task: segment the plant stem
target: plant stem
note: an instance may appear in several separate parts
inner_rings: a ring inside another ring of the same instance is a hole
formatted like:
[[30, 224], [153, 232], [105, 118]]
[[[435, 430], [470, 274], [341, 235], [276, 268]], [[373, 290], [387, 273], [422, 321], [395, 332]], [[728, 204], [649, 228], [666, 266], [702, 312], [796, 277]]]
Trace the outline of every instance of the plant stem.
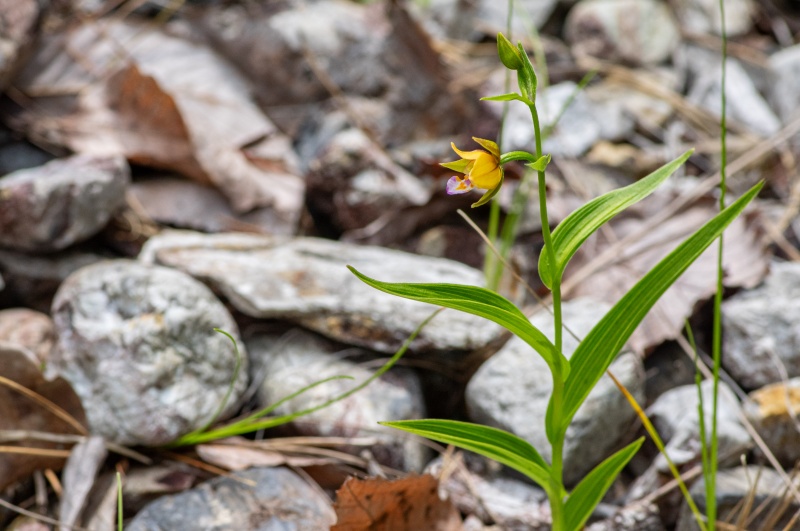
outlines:
[[[484, 274], [487, 284], [487, 288], [495, 291], [498, 289], [503, 270], [503, 266], [494, 254], [487, 248], [485, 253], [484, 262]], [[496, 196], [490, 203], [490, 215], [487, 230], [487, 236], [491, 242], [495, 243], [497, 239], [499, 224], [500, 208], [499, 200]], [[504, 102], [503, 107], [497, 141], [499, 148], [502, 153], [503, 147], [504, 129], [509, 107], [509, 102]], [[514, 0], [508, 0], [507, 6], [506, 31], [506, 35], [510, 41], [512, 38], [512, 28]], [[506, 68], [504, 87], [504, 94], [510, 91], [511, 72]], [[507, 259], [509, 253], [505, 251], [500, 254], [503, 259]]]
[[[563, 408], [564, 386], [563, 376], [557, 364], [553, 372], [552, 413], [552, 419], [557, 427], [552, 445], [551, 469], [552, 485], [550, 501], [553, 531], [560, 531], [564, 530], [563, 470], [563, 451], [565, 431], [560, 425]], [[546, 195], [546, 184], [545, 171], [539, 170], [538, 175], [538, 192], [543, 239], [551, 264], [555, 264], [556, 260], [548, 218]], [[552, 282], [552, 291], [554, 326], [554, 346], [558, 352], [562, 352], [562, 337], [563, 331], [561, 301], [561, 278], [554, 278]], [[534, 156], [537, 160], [542, 154], [542, 141], [539, 117], [535, 104], [529, 105], [535, 134], [535, 149]]]
[[[706, 476], [705, 488], [706, 492], [706, 510], [709, 531], [714, 531], [716, 527], [717, 506], [716, 499], [716, 479], [718, 467], [718, 442], [717, 427], [719, 388], [721, 361], [721, 306], [723, 291], [723, 234], [719, 238], [717, 262], [717, 287], [714, 299], [714, 312], [712, 346], [713, 366], [713, 381], [711, 435], [710, 448], [708, 459], [709, 467]], [[721, 113], [720, 126], [721, 158], [719, 207], [721, 212], [725, 207], [727, 151], [726, 132], [726, 106], [727, 102], [726, 91], [727, 38], [726, 33], [724, 0], [719, 0], [722, 46], [721, 85]]]

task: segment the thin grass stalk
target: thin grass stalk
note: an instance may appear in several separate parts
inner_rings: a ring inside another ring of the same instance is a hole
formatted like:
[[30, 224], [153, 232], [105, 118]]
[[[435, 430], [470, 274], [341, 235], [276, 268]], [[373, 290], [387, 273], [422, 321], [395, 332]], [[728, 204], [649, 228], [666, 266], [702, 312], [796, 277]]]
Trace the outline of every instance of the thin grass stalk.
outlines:
[[706, 525], [703, 521], [703, 516], [690, 494], [688, 488], [682, 478], [680, 472], [675, 464], [670, 458], [666, 450], [665, 445], [654, 426], [638, 402], [621, 382], [609, 371], [605, 372], [612, 380], [640, 419], [643, 425], [658, 449], [665, 459], [671, 472], [675, 479], [701, 531], [707, 531]]
[[[484, 257], [484, 274], [488, 288], [496, 291], [499, 286], [500, 279], [502, 275], [503, 267], [496, 256], [487, 248]], [[498, 233], [499, 226], [500, 208], [499, 199], [496, 195], [490, 203], [490, 210], [489, 221], [487, 229], [487, 236], [492, 243], [496, 242]], [[509, 107], [509, 102], [504, 102], [503, 105], [499, 129], [497, 137], [497, 143], [501, 152], [503, 151], [504, 129]], [[508, 0], [508, 10], [506, 22], [506, 34], [513, 42], [512, 27], [514, 0]], [[511, 80], [511, 71], [505, 68], [504, 93], [510, 92]], [[503, 258], [507, 258], [507, 254], [503, 254]]]
[[[714, 531], [717, 513], [716, 492], [716, 478], [718, 467], [718, 435], [717, 437], [719, 386], [721, 359], [721, 307], [723, 291], [723, 260], [724, 238], [721, 234], [719, 240], [717, 262], [717, 288], [714, 299], [714, 311], [712, 345], [713, 367], [713, 394], [711, 434], [709, 462], [710, 471], [705, 484], [706, 498], [706, 508], [710, 531]], [[722, 47], [721, 86], [720, 97], [721, 107], [720, 130], [721, 155], [719, 207], [721, 212], [725, 207], [725, 200], [727, 181], [726, 169], [727, 163], [727, 137], [726, 133], [727, 125], [726, 113], [727, 109], [726, 86], [727, 39], [724, 0], [719, 0]]]

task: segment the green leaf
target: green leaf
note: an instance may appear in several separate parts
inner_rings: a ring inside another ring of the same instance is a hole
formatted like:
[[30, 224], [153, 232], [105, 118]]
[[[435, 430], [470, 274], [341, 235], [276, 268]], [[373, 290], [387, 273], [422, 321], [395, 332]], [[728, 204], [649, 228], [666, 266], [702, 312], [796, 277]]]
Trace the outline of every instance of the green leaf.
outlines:
[[546, 490], [550, 491], [550, 468], [533, 446], [523, 439], [502, 430], [477, 424], [448, 420], [428, 419], [388, 422], [379, 422], [381, 424], [474, 452], [508, 466], [527, 476]]
[[552, 236], [556, 265], [551, 264], [547, 250], [543, 248], [539, 260], [539, 273], [543, 282], [548, 288], [552, 287], [554, 279], [561, 277], [569, 261], [585, 240], [601, 226], [626, 208], [648, 196], [652, 192], [687, 160], [694, 150], [690, 150], [671, 162], [663, 166], [644, 178], [631, 185], [609, 192], [592, 200], [573, 212], [559, 224], [553, 232]]
[[566, 378], [569, 372], [569, 362], [554, 346], [546, 336], [531, 324], [527, 317], [511, 302], [494, 292], [486, 289], [468, 285], [434, 283], [428, 284], [394, 283], [381, 282], [364, 275], [348, 265], [351, 272], [368, 285], [387, 293], [401, 297], [455, 309], [486, 318], [504, 327], [525, 341], [546, 361], [552, 372], [562, 374], [562, 379]]
[[[563, 407], [559, 429], [564, 432], [578, 409], [644, 317], [660, 297], [745, 208], [758, 193], [763, 185], [762, 181], [705, 224], [663, 259], [626, 293], [589, 333], [575, 350], [570, 360], [571, 372], [565, 383]], [[547, 413], [548, 438], [556, 434], [551, 433], [553, 406], [552, 400]]]
[[517, 43], [517, 47], [522, 63], [521, 69], [517, 70], [518, 78], [518, 84], [524, 96], [531, 102], [535, 102], [538, 82], [533, 66], [525, 50], [521, 43]]
[[547, 166], [551, 160], [551, 156], [552, 155], [548, 154], [541, 157], [534, 162], [526, 165], [535, 171], [544, 172]]
[[471, 208], [475, 208], [483, 205], [489, 202], [498, 192], [502, 186], [504, 181], [504, 173], [501, 173], [501, 177], [500, 181], [496, 187], [488, 191], [476, 202], [471, 205]]
[[576, 487], [569, 496], [564, 507], [565, 521], [565, 530], [570, 531], [577, 531], [583, 528], [584, 524], [612, 484], [615, 479], [624, 467], [640, 448], [644, 441], [644, 436], [635, 441], [606, 459], [591, 471]]
[[482, 101], [520, 101], [528, 105], [534, 105], [531, 101], [517, 93], [510, 93], [506, 94], [493, 96], [483, 97], [479, 99]]

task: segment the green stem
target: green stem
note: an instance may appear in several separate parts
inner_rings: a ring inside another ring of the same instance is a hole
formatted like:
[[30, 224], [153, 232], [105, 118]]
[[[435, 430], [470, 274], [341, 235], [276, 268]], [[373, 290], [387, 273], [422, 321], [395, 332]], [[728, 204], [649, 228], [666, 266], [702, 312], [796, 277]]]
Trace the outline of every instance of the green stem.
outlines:
[[[503, 268], [496, 256], [487, 248], [485, 253], [484, 262], [484, 274], [487, 284], [488, 289], [497, 291]], [[495, 196], [490, 204], [490, 212], [489, 221], [487, 229], [487, 236], [490, 242], [496, 243], [499, 227], [500, 207], [498, 198]], [[502, 153], [503, 146], [504, 128], [507, 116], [509, 106], [509, 102], [504, 102], [503, 107], [497, 141], [498, 145]], [[507, 6], [506, 31], [506, 35], [508, 39], [512, 39], [512, 28], [514, 0], [508, 0]], [[504, 93], [510, 93], [511, 71], [507, 69], [505, 74]], [[508, 252], [502, 252], [501, 255], [504, 260], [508, 257]]]
[[[712, 345], [713, 367], [713, 385], [710, 454], [708, 459], [709, 469], [706, 479], [706, 508], [709, 531], [714, 531], [716, 527], [717, 508], [716, 497], [716, 479], [718, 467], [718, 438], [717, 429], [719, 385], [721, 362], [721, 307], [723, 291], [723, 234], [719, 238], [717, 261], [717, 287], [714, 299], [714, 315]], [[722, 42], [721, 89], [721, 118], [720, 122], [721, 162], [721, 174], [719, 206], [721, 212], [725, 207], [727, 151], [726, 132], [726, 108], [727, 104], [726, 87], [727, 37], [726, 33], [724, 0], [719, 0]]]
[[[551, 473], [553, 494], [550, 498], [553, 531], [564, 531], [563, 466], [563, 449], [566, 430], [560, 427], [560, 420], [563, 415], [564, 383], [560, 368], [556, 364], [553, 374], [553, 390], [551, 399], [553, 407], [552, 418], [558, 427], [556, 431], [556, 436], [552, 444]], [[546, 197], [546, 179], [544, 171], [538, 171], [538, 190], [542, 232], [546, 251], [549, 255], [550, 263], [556, 263], [555, 253], [549, 224]], [[561, 301], [561, 278], [554, 278], [552, 282], [552, 290], [554, 325], [554, 345], [558, 353], [562, 351], [562, 339], [563, 331]], [[542, 140], [539, 117], [535, 104], [529, 105], [535, 134], [535, 147], [534, 160], [538, 159], [542, 153]]]

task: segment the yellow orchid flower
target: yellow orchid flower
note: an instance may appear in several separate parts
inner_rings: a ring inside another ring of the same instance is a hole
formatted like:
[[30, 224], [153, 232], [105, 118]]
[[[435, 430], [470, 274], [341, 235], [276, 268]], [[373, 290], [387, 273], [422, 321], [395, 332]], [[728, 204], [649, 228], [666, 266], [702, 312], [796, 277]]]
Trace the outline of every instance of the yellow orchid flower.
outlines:
[[499, 148], [495, 142], [489, 140], [473, 137], [474, 141], [487, 150], [461, 151], [451, 142], [451, 147], [462, 159], [448, 163], [441, 163], [442, 166], [464, 174], [464, 176], [453, 176], [448, 180], [446, 190], [449, 195], [466, 193], [474, 188], [493, 190], [499, 187], [503, 179], [503, 170], [500, 164], [500, 153]]

